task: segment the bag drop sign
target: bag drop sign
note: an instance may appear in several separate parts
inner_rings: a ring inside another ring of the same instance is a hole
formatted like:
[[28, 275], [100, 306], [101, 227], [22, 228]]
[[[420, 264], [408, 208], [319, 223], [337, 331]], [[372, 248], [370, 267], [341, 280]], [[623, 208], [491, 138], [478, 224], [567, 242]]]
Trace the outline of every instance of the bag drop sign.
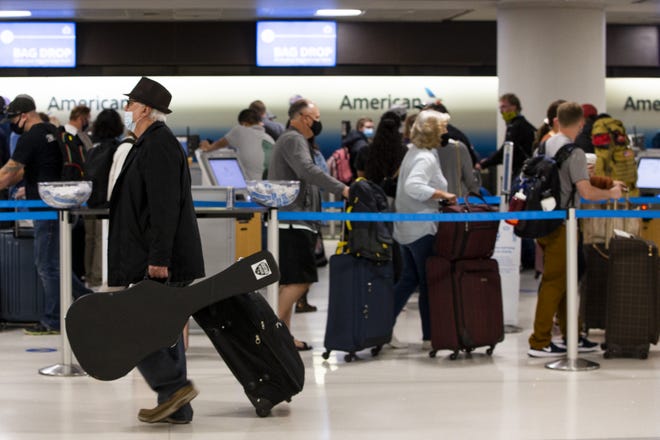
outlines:
[[71, 22], [49, 23], [17, 22], [15, 23], [0, 23], [0, 67], [76, 67], [76, 32], [75, 23]]
[[263, 21], [257, 23], [257, 66], [264, 67], [284, 67], [289, 66], [302, 67], [336, 66], [336, 23], [328, 21], [301, 21], [295, 22]]

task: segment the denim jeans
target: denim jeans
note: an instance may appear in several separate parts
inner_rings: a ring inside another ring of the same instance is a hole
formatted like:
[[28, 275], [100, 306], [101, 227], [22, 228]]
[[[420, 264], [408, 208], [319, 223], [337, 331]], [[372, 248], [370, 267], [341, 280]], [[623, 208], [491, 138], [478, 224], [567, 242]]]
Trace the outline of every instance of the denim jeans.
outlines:
[[403, 268], [399, 279], [394, 288], [394, 319], [398, 316], [415, 289], [419, 288], [419, 310], [421, 319], [423, 340], [430, 340], [431, 336], [428, 294], [426, 271], [426, 261], [433, 253], [433, 245], [435, 237], [432, 235], [427, 235], [409, 244], [400, 245]]
[[[59, 242], [59, 222], [51, 220], [34, 220], [34, 245], [35, 265], [45, 293], [44, 308], [44, 313], [41, 323], [51, 329], [60, 330], [60, 265]], [[73, 297], [77, 298], [90, 292], [75, 274], [71, 274], [72, 278], [72, 289]]]

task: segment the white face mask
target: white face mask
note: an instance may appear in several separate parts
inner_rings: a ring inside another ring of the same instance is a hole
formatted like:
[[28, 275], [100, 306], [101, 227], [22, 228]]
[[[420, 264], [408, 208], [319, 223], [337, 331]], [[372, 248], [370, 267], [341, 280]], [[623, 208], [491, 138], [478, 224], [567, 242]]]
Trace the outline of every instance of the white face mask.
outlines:
[[124, 124], [126, 129], [132, 132], [135, 128], [136, 123], [134, 122], [133, 121], [133, 112], [129, 111], [125, 111], [124, 114]]

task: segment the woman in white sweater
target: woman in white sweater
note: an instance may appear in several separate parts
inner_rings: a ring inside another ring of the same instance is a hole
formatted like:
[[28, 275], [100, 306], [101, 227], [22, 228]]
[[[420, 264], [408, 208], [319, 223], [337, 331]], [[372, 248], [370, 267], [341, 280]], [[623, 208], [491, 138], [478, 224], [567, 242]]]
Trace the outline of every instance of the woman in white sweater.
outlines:
[[[449, 115], [432, 110], [427, 110], [419, 113], [411, 132], [411, 145], [403, 160], [400, 169], [395, 202], [396, 212], [415, 213], [438, 213], [438, 201], [445, 200], [454, 204], [456, 200], [455, 194], [447, 192], [447, 181], [443, 175], [438, 158], [436, 148], [441, 143], [441, 137], [446, 131]], [[394, 316], [397, 317], [414, 291], [419, 287], [419, 308], [422, 326], [423, 349], [430, 349], [430, 324], [429, 307], [426, 278], [426, 259], [433, 254], [433, 244], [437, 226], [435, 222], [394, 222], [394, 237], [401, 246], [403, 265], [401, 277], [395, 287], [395, 305]]]

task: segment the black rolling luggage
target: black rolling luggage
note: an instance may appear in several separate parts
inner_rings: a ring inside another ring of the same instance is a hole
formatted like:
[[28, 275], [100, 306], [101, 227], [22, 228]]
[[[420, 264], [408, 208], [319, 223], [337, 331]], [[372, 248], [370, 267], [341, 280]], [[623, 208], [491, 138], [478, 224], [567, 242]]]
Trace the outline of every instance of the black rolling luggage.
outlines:
[[605, 357], [637, 357], [641, 359], [647, 358], [650, 343], [657, 344], [659, 335], [658, 310], [658, 275], [659, 265], [658, 250], [653, 242], [637, 238], [627, 238], [615, 236], [610, 242], [608, 271], [606, 325], [606, 346]]
[[0, 231], [0, 321], [11, 322], [37, 322], [42, 318], [44, 307], [44, 291], [40, 280], [37, 274], [34, 262], [34, 240], [30, 237], [16, 238], [13, 230]]
[[192, 315], [195, 320], [205, 332], [232, 372], [242, 385], [248, 398], [255, 407], [257, 415], [264, 417], [270, 414], [271, 408], [282, 401], [290, 401], [293, 396], [302, 390], [304, 382], [304, 365], [296, 348], [292, 336], [284, 323], [278, 319], [264, 298], [258, 293], [246, 293], [229, 298], [202, 309]]
[[377, 262], [347, 254], [330, 256], [330, 288], [328, 312], [324, 344], [326, 351], [322, 356], [327, 360], [332, 349], [348, 352], [344, 359], [349, 362], [356, 358], [355, 352], [372, 347], [372, 355], [376, 356], [384, 344], [388, 343], [391, 339], [394, 322], [393, 311], [394, 304], [393, 281], [393, 270], [391, 261]]
[[597, 328], [598, 329], [606, 329], [606, 310], [608, 275], [608, 268], [609, 250], [605, 248], [605, 244], [584, 244], [584, 250], [586, 265], [586, 269], [583, 281], [581, 287], [581, 296], [583, 319], [584, 325], [586, 330]]

